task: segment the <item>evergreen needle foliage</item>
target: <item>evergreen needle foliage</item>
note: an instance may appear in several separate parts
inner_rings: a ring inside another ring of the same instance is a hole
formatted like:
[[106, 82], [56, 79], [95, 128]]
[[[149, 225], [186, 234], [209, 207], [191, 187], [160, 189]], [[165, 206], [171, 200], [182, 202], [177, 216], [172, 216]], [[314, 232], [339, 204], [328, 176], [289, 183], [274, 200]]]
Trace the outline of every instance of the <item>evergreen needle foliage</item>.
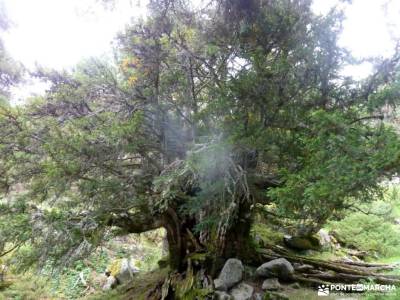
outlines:
[[[380, 182], [395, 175], [400, 167], [400, 140], [395, 130], [382, 120], [382, 110], [396, 107], [399, 92], [398, 51], [389, 59], [373, 59], [375, 66], [374, 74], [358, 82], [339, 73], [345, 65], [355, 61], [337, 43], [343, 17], [342, 12], [334, 9], [324, 17], [312, 13], [310, 0], [214, 0], [201, 9], [184, 0], [151, 0], [148, 18], [129, 25], [116, 39], [115, 62], [92, 59], [82, 62], [71, 73], [40, 69], [35, 74], [52, 85], [44, 97], [33, 99], [23, 106], [13, 107], [4, 104], [0, 106], [0, 217], [0, 254], [13, 248], [22, 265], [71, 264], [74, 260], [85, 257], [111, 236], [142, 232], [162, 227], [167, 231], [171, 268], [186, 269], [186, 256], [194, 252], [208, 252], [214, 257], [249, 256], [248, 247], [254, 207], [269, 204], [276, 208], [274, 213], [298, 222], [300, 234], [313, 234], [333, 216], [352, 205], [368, 202], [381, 192]], [[0, 47], [0, 79], [16, 77], [4, 65], [6, 59]]]

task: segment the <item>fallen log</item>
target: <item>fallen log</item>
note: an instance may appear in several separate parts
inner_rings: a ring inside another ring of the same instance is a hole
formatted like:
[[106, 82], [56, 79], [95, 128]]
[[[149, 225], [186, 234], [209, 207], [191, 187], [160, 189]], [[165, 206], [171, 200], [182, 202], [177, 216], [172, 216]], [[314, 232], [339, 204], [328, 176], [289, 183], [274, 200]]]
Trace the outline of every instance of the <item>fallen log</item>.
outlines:
[[[362, 280], [372, 280], [377, 283], [382, 284], [387, 284], [400, 285], [400, 275], [388, 275], [377, 273], [379, 271], [392, 269], [396, 266], [390, 265], [384, 265], [380, 264], [377, 268], [376, 264], [369, 264], [374, 266], [369, 267], [366, 263], [357, 265], [342, 261], [338, 262], [332, 261], [326, 261], [318, 259], [304, 257], [291, 254], [287, 251], [278, 247], [273, 247], [273, 252], [269, 248], [266, 252], [262, 249], [259, 250], [261, 256], [269, 260], [280, 258], [284, 258], [293, 263], [299, 263], [313, 266], [315, 270], [310, 270], [310, 268], [295, 268], [296, 273], [294, 279], [306, 283], [311, 284], [322, 283], [320, 284], [331, 283], [356, 283]], [[275, 251], [280, 253], [273, 253]]]
[[392, 278], [384, 276], [365, 276], [349, 274], [339, 273], [312, 273], [310, 274], [302, 274], [303, 277], [327, 281], [337, 283], [354, 283], [358, 282], [362, 280], [372, 280], [376, 283], [380, 284], [395, 285], [400, 285], [400, 278]]
[[[339, 263], [345, 263], [351, 265], [363, 267], [386, 267], [393, 266], [393, 264], [389, 264], [375, 263], [371, 263], [360, 261], [349, 261], [339, 260], [335, 260], [332, 262]], [[394, 265], [396, 265], [395, 263]]]
[[332, 262], [339, 263], [345, 263], [345, 264], [357, 266], [369, 268], [379, 268], [386, 269], [384, 268], [390, 269], [394, 269], [394, 268], [399, 266], [399, 264], [391, 264], [375, 263], [371, 263], [355, 261], [348, 261], [336, 260]]
[[[337, 260], [333, 261], [328, 261], [331, 263], [335, 263], [343, 265], [348, 265], [365, 268], [374, 268], [372, 267], [380, 268], [383, 270], [392, 270], [397, 267], [400, 267], [400, 263], [391, 264], [379, 263], [371, 263], [360, 261], [350, 261]], [[286, 249], [282, 247], [274, 245], [266, 245], [267, 249], [276, 254], [292, 256], [301, 257], [303, 256], [298, 256], [294, 255], [291, 253]], [[315, 261], [322, 261], [324, 260], [315, 259], [304, 257], [306, 259], [311, 259]]]
[[[353, 268], [344, 266], [341, 264], [334, 263], [325, 261], [307, 258], [299, 256], [290, 255], [282, 254], [277, 255], [280, 257], [286, 258], [288, 261], [293, 262], [297, 262], [303, 264], [308, 264], [318, 268], [332, 270], [338, 272], [353, 274], [360, 275], [370, 275], [370, 273], [365, 271], [358, 268]], [[272, 255], [268, 255], [269, 258]]]
[[317, 287], [323, 285], [329, 285], [333, 283], [326, 281], [318, 279], [311, 278], [307, 278], [301, 275], [296, 274], [294, 275], [293, 276], [293, 280], [297, 281], [295, 282], [300, 282], [307, 286]]
[[[275, 247], [271, 250], [278, 252], [274, 255], [270, 252], [266, 252], [262, 249], [259, 250], [260, 254], [264, 256], [265, 258], [270, 257], [281, 257], [285, 258], [290, 261], [299, 263], [312, 265], [319, 268], [332, 270], [333, 271], [351, 274], [360, 275], [379, 275], [374, 273], [374, 269], [364, 266], [359, 266], [352, 263], [345, 262], [325, 261], [320, 259], [310, 258], [289, 254], [286, 250], [282, 251], [279, 247]], [[395, 266], [392, 266], [391, 269], [395, 269]]]

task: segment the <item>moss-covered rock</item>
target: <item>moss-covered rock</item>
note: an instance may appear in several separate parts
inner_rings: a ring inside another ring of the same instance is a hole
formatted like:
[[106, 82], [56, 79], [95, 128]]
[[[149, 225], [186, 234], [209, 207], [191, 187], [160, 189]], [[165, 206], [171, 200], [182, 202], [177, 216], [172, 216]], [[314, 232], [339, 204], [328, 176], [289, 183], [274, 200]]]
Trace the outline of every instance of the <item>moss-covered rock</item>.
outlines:
[[133, 278], [139, 271], [139, 270], [136, 266], [136, 261], [130, 259], [125, 258], [121, 259], [117, 259], [113, 261], [107, 269], [106, 274], [107, 274], [116, 278], [119, 284], [120, 283], [124, 283], [128, 281], [133, 279]]
[[119, 272], [121, 268], [121, 265], [122, 259], [116, 259], [111, 262], [111, 263], [108, 267], [106, 272], [110, 273], [110, 275], [116, 277], [116, 276]]
[[297, 250], [321, 250], [321, 246], [320, 241], [317, 236], [285, 236], [284, 238], [284, 242], [287, 247]]

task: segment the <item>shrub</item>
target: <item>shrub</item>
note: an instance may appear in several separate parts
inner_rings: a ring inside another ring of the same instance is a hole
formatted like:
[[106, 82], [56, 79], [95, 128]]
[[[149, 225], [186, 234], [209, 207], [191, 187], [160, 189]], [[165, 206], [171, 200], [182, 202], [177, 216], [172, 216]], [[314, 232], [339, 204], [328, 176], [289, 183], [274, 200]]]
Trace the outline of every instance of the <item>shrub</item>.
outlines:
[[349, 246], [353, 246], [361, 250], [374, 251], [383, 256], [392, 256], [400, 254], [400, 234], [399, 230], [395, 228], [395, 226], [388, 222], [384, 218], [374, 215], [367, 215], [359, 212], [348, 215], [340, 221], [334, 221], [330, 222], [329, 227], [335, 230], [343, 241]]

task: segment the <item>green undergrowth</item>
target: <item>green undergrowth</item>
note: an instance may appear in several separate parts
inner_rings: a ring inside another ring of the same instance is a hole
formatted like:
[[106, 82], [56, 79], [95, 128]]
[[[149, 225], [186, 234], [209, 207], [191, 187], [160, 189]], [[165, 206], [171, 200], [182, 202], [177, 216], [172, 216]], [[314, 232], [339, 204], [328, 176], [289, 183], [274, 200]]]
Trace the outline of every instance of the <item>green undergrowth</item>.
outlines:
[[375, 253], [381, 257], [388, 257], [400, 255], [400, 231], [392, 225], [386, 222], [380, 218], [375, 216], [367, 216], [357, 213], [350, 216], [343, 220], [336, 226], [338, 234], [343, 238], [347, 245], [353, 246], [358, 249], [366, 251], [370, 253]]
[[396, 263], [400, 264], [400, 256], [394, 256], [390, 257], [385, 257], [377, 260], [377, 262], [382, 263]]
[[283, 240], [283, 236], [284, 236], [282, 232], [272, 229], [269, 225], [262, 223], [255, 223], [254, 225], [253, 223], [251, 230], [251, 234], [254, 240], [259, 240], [259, 243], [266, 245], [271, 244], [275, 245], [279, 245], [282, 244]]
[[165, 234], [165, 229], [157, 229], [140, 234], [132, 234], [128, 236], [119, 238], [108, 242], [106, 246], [109, 256], [115, 259], [121, 259], [130, 257], [136, 261], [135, 266], [139, 268], [143, 272], [148, 272], [157, 267], [157, 262], [162, 258], [162, 239]]
[[19, 276], [8, 281], [6, 281], [7, 285], [3, 290], [0, 282], [0, 300], [32, 300], [57, 299], [66, 299], [62, 294], [52, 292], [49, 286], [49, 281], [42, 277], [36, 276], [29, 273], [19, 275]]
[[328, 230], [334, 230], [339, 237], [348, 247], [366, 251], [373, 260], [400, 256], [400, 226], [396, 224], [395, 220], [400, 218], [398, 207], [398, 198], [387, 201], [376, 201], [367, 206], [361, 208], [369, 214], [359, 212], [352, 212], [347, 214], [343, 219], [336, 221], [332, 221], [327, 224]]
[[[105, 252], [99, 251], [90, 256], [89, 258], [75, 262], [72, 266], [61, 269], [53, 269], [50, 265], [46, 265], [43, 269], [39, 271], [32, 269], [25, 271], [25, 273], [16, 273], [12, 267], [6, 278], [11, 278], [11, 284], [0, 293], [0, 299], [30, 299], [34, 300], [39, 299], [76, 299], [84, 295], [89, 290], [88, 286], [94, 289], [100, 289], [102, 283], [97, 279], [103, 274], [109, 258]], [[82, 282], [81, 275], [86, 283], [86, 285]]]
[[151, 295], [155, 290], [156, 287], [160, 286], [168, 275], [170, 269], [166, 268], [164, 269], [159, 269], [146, 273], [142, 273], [135, 277], [129, 284], [120, 286], [113, 290], [99, 292], [85, 298], [83, 299], [92, 300], [106, 300], [104, 299], [117, 300], [131, 299], [140, 300], [147, 300], [151, 299]]
[[12, 254], [8, 255], [4, 262], [9, 268], [6, 276], [7, 282], [0, 285], [0, 300], [7, 299], [76, 299], [83, 298], [94, 291], [100, 291], [106, 279], [104, 272], [109, 266], [114, 264], [124, 258], [131, 258], [136, 261], [135, 266], [139, 268], [141, 273], [146, 273], [158, 267], [157, 262], [161, 257], [161, 242], [164, 232], [157, 230], [139, 235], [132, 235], [122, 238], [118, 238], [110, 240], [102, 247], [83, 260], [79, 260], [67, 267], [61, 268], [54, 268], [49, 264], [39, 271], [34, 267], [25, 271], [25, 273], [19, 272], [18, 265], [15, 264], [15, 259]]

